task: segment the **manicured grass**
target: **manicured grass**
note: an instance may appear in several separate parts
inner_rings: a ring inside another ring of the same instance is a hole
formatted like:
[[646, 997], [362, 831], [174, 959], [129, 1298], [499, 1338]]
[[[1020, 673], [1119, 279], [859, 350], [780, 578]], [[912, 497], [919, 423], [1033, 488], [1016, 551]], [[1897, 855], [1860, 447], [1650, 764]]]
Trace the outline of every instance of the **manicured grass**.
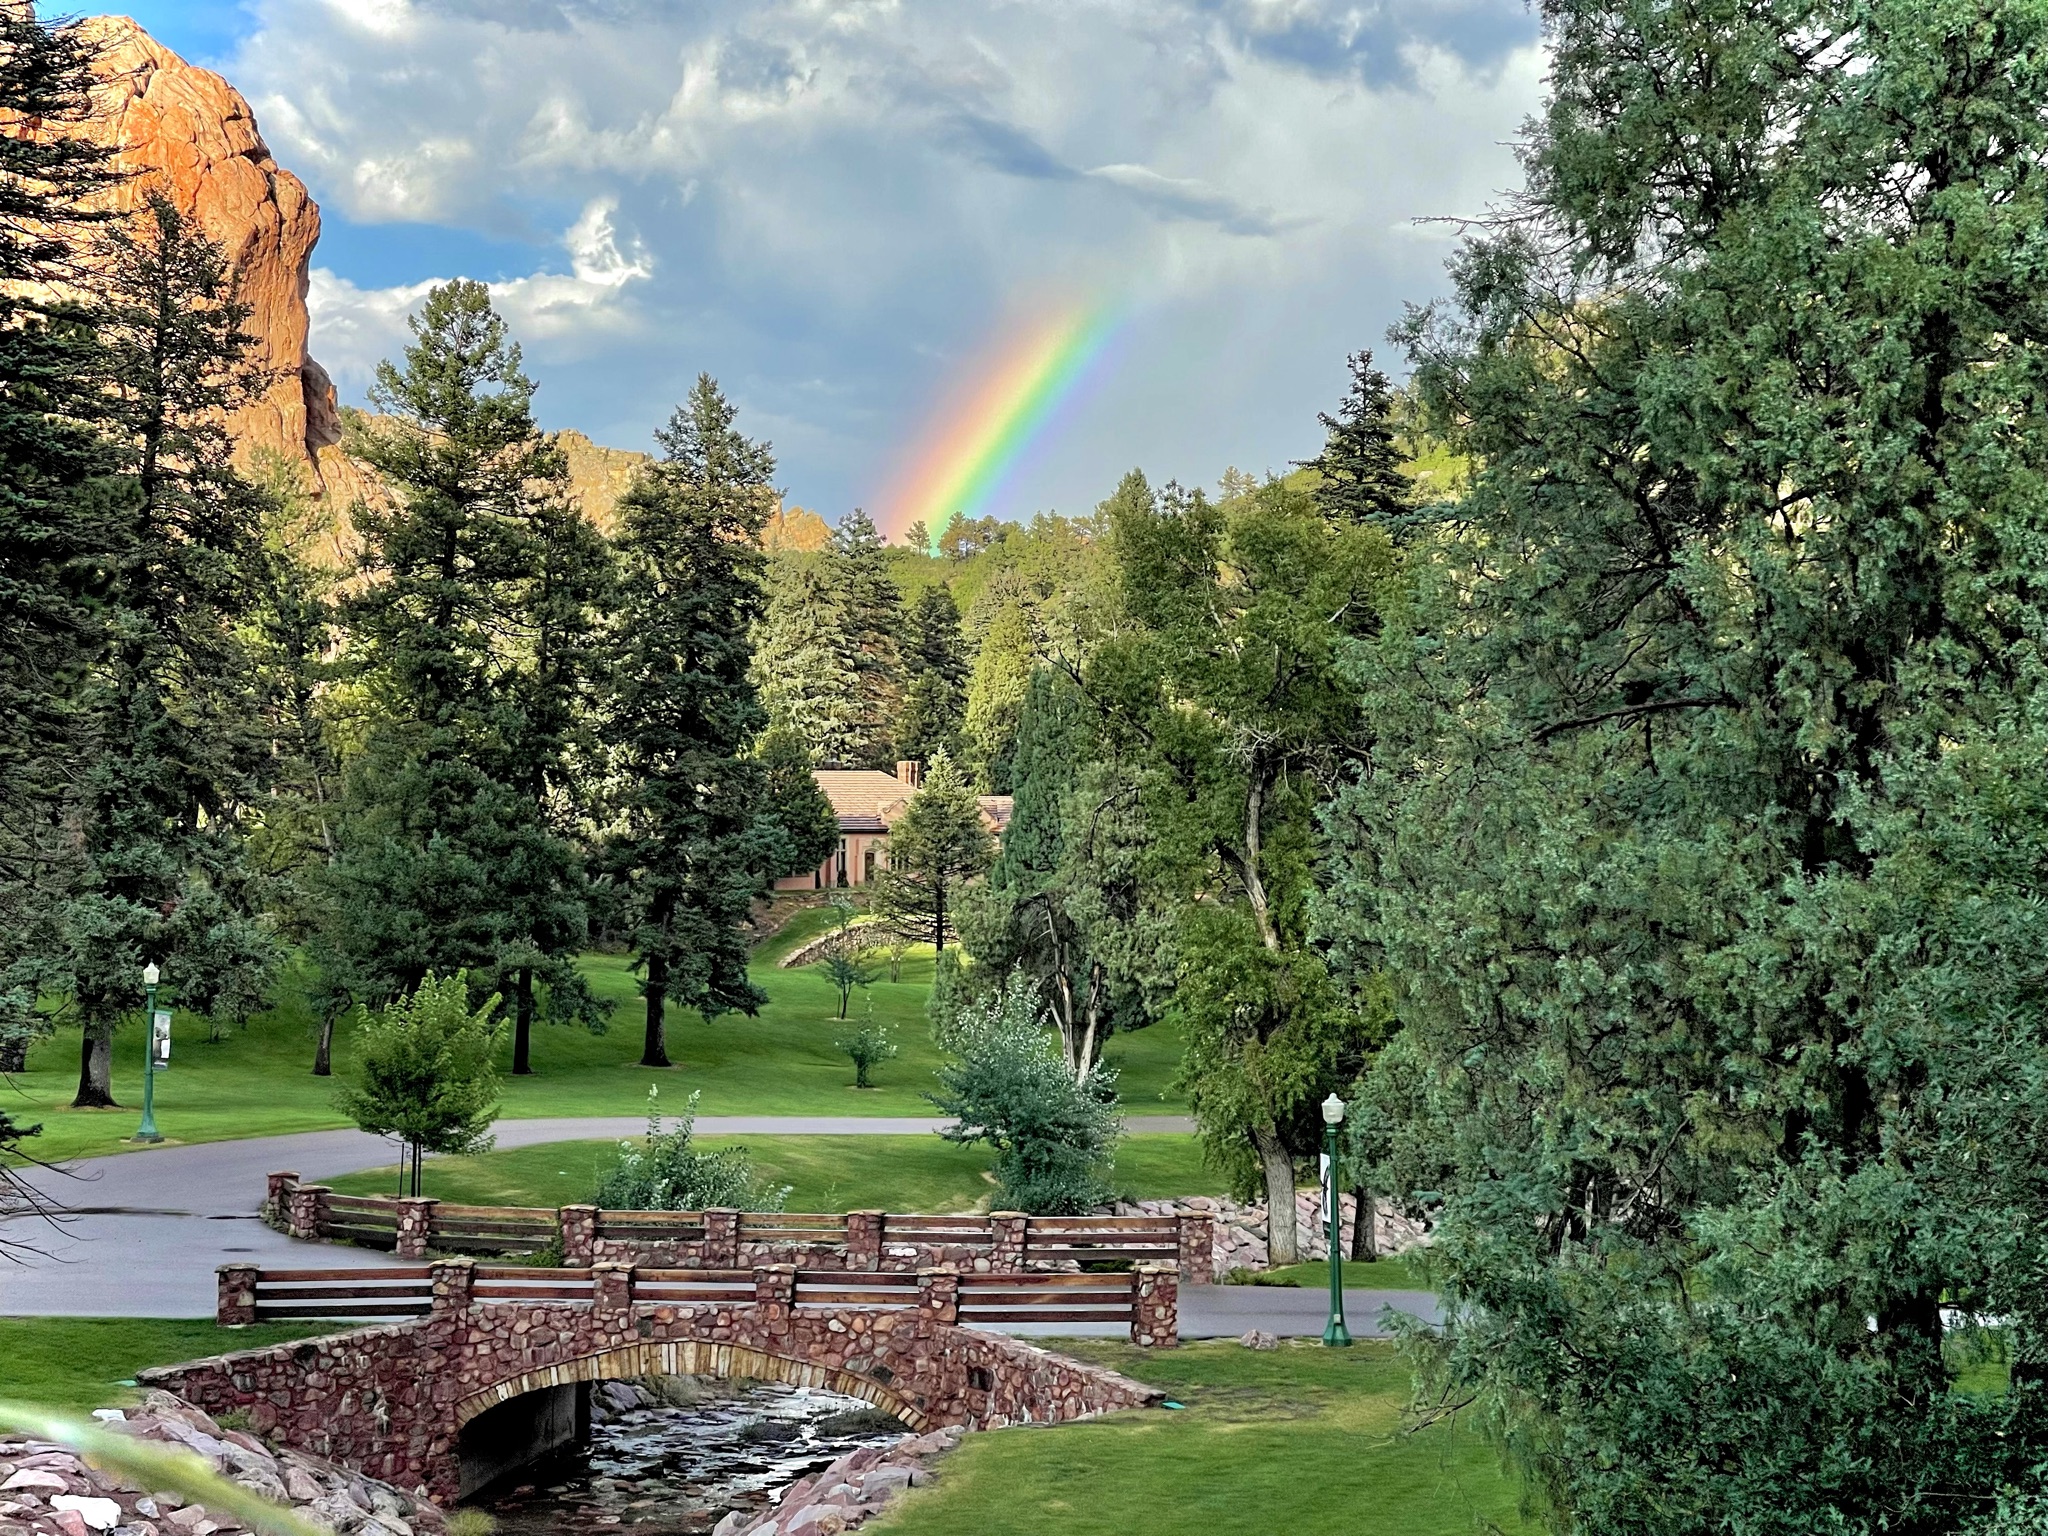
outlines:
[[[591, 954], [582, 963], [596, 993], [616, 1005], [606, 1034], [546, 1025], [534, 1033], [534, 1076], [511, 1079], [509, 1030], [504, 1045], [504, 1112], [508, 1117], [642, 1115], [649, 1086], [659, 1084], [664, 1102], [678, 1108], [695, 1091], [703, 1114], [924, 1116], [936, 1113], [925, 1098], [939, 1060], [923, 1014], [934, 965], [929, 950], [906, 956], [899, 981], [879, 981], [871, 990], [876, 1018], [895, 1027], [901, 1055], [878, 1068], [874, 1090], [855, 1090], [851, 1063], [831, 1043], [845, 1027], [836, 1019], [837, 993], [815, 966], [779, 971], [771, 960], [831, 921], [828, 913], [806, 912], [761, 949], [753, 975], [771, 999], [758, 1016], [728, 1015], [711, 1022], [672, 1007], [667, 1020], [672, 1070], [640, 1069], [641, 1013], [635, 978], [622, 956]], [[172, 1069], [155, 1086], [159, 1127], [172, 1142], [273, 1135], [347, 1124], [334, 1108], [335, 1089], [352, 1067], [352, 1032], [345, 1024], [337, 1033], [334, 1079], [313, 1078], [314, 1026], [302, 995], [288, 986], [280, 1004], [219, 1044], [207, 1044], [204, 1020], [178, 1013]], [[116, 1036], [114, 1086], [120, 1110], [76, 1111], [67, 1107], [76, 1085], [79, 1036], [70, 1028], [34, 1048], [28, 1073], [0, 1083], [0, 1104], [18, 1121], [45, 1127], [28, 1149], [47, 1159], [129, 1150], [140, 1101], [140, 1023], [125, 1028]], [[1185, 1105], [1165, 1089], [1178, 1064], [1179, 1040], [1170, 1029], [1157, 1027], [1112, 1039], [1107, 1055], [1121, 1067], [1124, 1104], [1131, 1114], [1180, 1112]]]
[[[1342, 1284], [1348, 1288], [1396, 1289], [1425, 1291], [1435, 1289], [1426, 1278], [1422, 1259], [1405, 1256], [1396, 1256], [1365, 1263], [1345, 1262], [1341, 1264]], [[1323, 1288], [1328, 1284], [1328, 1266], [1326, 1261], [1315, 1261], [1261, 1272], [1254, 1284]]]
[[1058, 1350], [1164, 1387], [1186, 1409], [1139, 1411], [1049, 1428], [1008, 1429], [972, 1436], [945, 1461], [939, 1479], [864, 1528], [878, 1536], [1143, 1536], [1166, 1532], [1219, 1536], [1458, 1536], [1483, 1530], [1534, 1531], [1517, 1514], [1517, 1489], [1478, 1434], [1443, 1422], [1418, 1430], [1403, 1420], [1411, 1376], [1390, 1345], [1363, 1343], [1343, 1352], [1296, 1340], [1267, 1353], [1218, 1340], [1160, 1352], [1091, 1340], [1058, 1342]]
[[0, 1317], [0, 1398], [81, 1414], [101, 1406], [120, 1406], [138, 1399], [138, 1390], [120, 1385], [140, 1369], [332, 1332], [335, 1323], [265, 1324], [226, 1330], [205, 1319], [89, 1319]]
[[[785, 1207], [791, 1211], [830, 1212], [869, 1208], [938, 1213], [986, 1209], [993, 1191], [986, 1174], [992, 1159], [986, 1148], [956, 1146], [933, 1135], [919, 1136], [720, 1136], [703, 1138], [704, 1147], [746, 1147], [758, 1172], [772, 1184], [792, 1186]], [[582, 1141], [545, 1144], [464, 1158], [432, 1159], [425, 1165], [426, 1194], [457, 1203], [554, 1207], [591, 1200], [599, 1168], [615, 1154], [615, 1142]], [[1222, 1182], [1203, 1168], [1193, 1136], [1147, 1135], [1128, 1139], [1119, 1150], [1116, 1179], [1119, 1189], [1135, 1199], [1221, 1192]], [[339, 1192], [358, 1195], [396, 1192], [396, 1166], [328, 1180]]]

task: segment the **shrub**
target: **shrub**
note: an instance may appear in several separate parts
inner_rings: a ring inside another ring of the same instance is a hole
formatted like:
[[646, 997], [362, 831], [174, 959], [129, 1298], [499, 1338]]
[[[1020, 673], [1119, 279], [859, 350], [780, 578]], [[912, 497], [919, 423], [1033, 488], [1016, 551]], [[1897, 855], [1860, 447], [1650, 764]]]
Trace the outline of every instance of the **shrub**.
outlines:
[[995, 1174], [1004, 1207], [1036, 1214], [1079, 1214], [1113, 1198], [1109, 1178], [1115, 1145], [1122, 1135], [1113, 1068], [1101, 1066], [1082, 1084], [1068, 1072], [1032, 981], [1020, 971], [995, 996], [961, 1007], [943, 1036], [955, 1058], [940, 1070], [941, 1091], [928, 1097], [959, 1123], [941, 1134], [960, 1144], [986, 1143], [995, 1150]]
[[725, 1208], [771, 1211], [781, 1210], [789, 1190], [764, 1187], [754, 1175], [746, 1151], [734, 1148], [705, 1152], [692, 1146], [694, 1118], [699, 1096], [693, 1093], [673, 1129], [664, 1131], [656, 1087], [649, 1089], [649, 1127], [643, 1142], [621, 1141], [617, 1158], [600, 1176], [594, 1203], [604, 1208], [683, 1211]]

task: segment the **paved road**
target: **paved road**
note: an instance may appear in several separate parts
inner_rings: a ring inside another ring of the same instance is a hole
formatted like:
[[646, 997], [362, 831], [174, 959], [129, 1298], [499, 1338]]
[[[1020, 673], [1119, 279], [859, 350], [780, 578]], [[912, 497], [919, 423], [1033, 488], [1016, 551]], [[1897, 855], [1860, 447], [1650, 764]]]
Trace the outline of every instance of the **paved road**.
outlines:
[[[310, 1181], [397, 1162], [396, 1144], [352, 1129], [141, 1150], [71, 1163], [58, 1170], [25, 1170], [26, 1182], [72, 1213], [54, 1228], [28, 1216], [0, 1224], [0, 1238], [34, 1247], [15, 1265], [0, 1257], [0, 1315], [197, 1317], [213, 1315], [215, 1267], [237, 1259], [282, 1266], [306, 1263], [307, 1248], [264, 1227], [254, 1215], [269, 1171], [291, 1168]], [[920, 1118], [699, 1116], [695, 1128], [701, 1137], [747, 1134], [851, 1135], [926, 1134], [950, 1122]], [[498, 1147], [510, 1148], [564, 1140], [622, 1138], [644, 1133], [645, 1117], [506, 1119], [495, 1126]], [[1188, 1132], [1193, 1123], [1184, 1117], [1131, 1117], [1126, 1124], [1134, 1134]], [[350, 1256], [366, 1264], [394, 1264], [391, 1258], [365, 1251]]]

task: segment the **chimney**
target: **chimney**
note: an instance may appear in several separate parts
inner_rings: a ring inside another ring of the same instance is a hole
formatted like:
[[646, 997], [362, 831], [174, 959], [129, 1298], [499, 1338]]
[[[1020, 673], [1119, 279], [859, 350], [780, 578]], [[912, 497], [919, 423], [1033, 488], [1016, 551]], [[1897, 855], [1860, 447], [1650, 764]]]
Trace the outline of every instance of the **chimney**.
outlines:
[[910, 789], [921, 788], [923, 773], [922, 763], [914, 760], [900, 760], [896, 763], [895, 776]]

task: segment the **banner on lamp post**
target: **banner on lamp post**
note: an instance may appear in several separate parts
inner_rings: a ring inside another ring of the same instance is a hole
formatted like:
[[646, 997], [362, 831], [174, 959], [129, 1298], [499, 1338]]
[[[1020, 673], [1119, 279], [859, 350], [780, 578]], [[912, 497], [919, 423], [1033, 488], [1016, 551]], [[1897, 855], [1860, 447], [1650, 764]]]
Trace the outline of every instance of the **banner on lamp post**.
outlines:
[[171, 1012], [167, 1010], [156, 1010], [152, 1016], [150, 1051], [152, 1069], [158, 1071], [168, 1070], [171, 1047]]

